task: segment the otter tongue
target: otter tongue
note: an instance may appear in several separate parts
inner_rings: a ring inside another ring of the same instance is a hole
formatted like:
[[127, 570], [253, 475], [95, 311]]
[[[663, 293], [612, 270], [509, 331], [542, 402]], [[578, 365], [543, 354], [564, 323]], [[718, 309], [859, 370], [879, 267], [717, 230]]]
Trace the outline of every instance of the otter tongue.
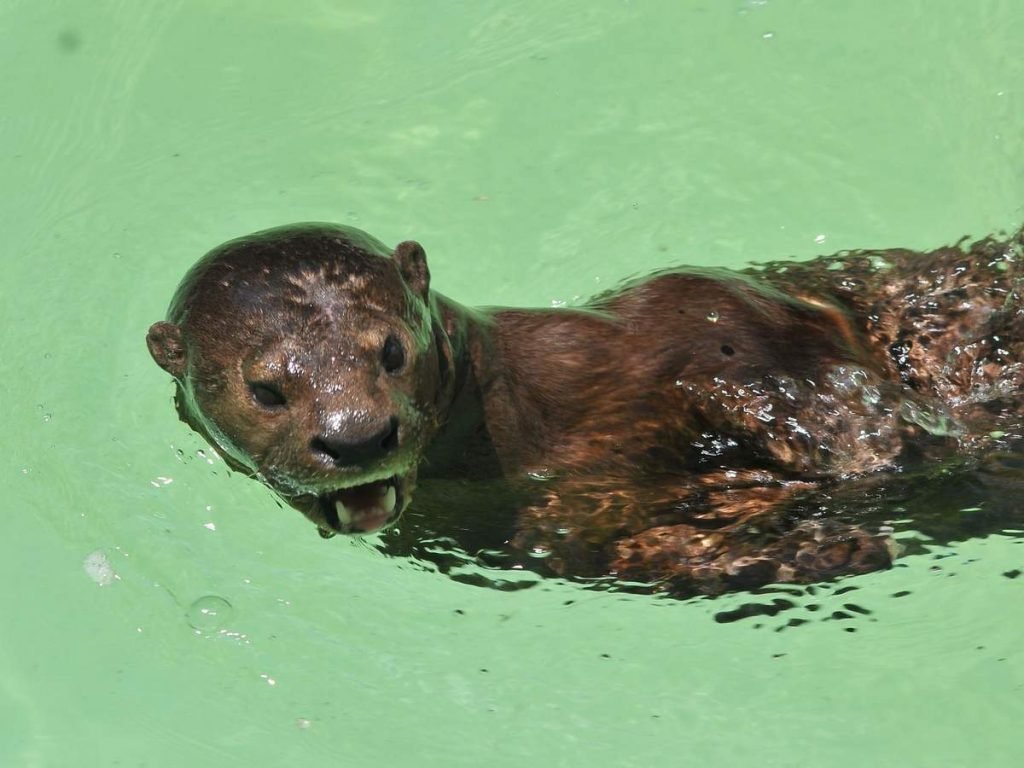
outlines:
[[397, 499], [397, 495], [394, 486], [388, 482], [379, 482], [336, 491], [335, 507], [341, 524], [347, 526], [354, 522], [358, 528], [363, 521], [374, 521], [375, 528], [384, 523], [393, 514]]

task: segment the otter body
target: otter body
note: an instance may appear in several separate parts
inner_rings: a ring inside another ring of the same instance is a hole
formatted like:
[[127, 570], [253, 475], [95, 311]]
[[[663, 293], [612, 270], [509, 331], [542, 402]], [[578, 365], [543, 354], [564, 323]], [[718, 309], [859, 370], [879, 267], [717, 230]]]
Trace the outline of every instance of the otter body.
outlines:
[[227, 243], [204, 257], [183, 280], [165, 321], [152, 326], [147, 340], [154, 359], [176, 378], [181, 418], [219, 446], [233, 466], [257, 475], [316, 524], [324, 536], [386, 529], [408, 508], [405, 523], [385, 534], [403, 552], [425, 535], [453, 538], [468, 550], [501, 547], [556, 574], [650, 582], [683, 595], [781, 581], [805, 581], [887, 567], [894, 552], [888, 536], [851, 515], [825, 514], [810, 500], [945, 462], [969, 463], [1004, 448], [1022, 432], [1024, 339], [1018, 283], [1020, 238], [919, 253], [903, 250], [860, 252], [740, 271], [681, 269], [658, 273], [597, 297], [576, 310], [469, 309], [430, 290], [425, 253], [411, 241], [392, 250], [356, 229], [324, 224], [302, 224], [270, 230]]

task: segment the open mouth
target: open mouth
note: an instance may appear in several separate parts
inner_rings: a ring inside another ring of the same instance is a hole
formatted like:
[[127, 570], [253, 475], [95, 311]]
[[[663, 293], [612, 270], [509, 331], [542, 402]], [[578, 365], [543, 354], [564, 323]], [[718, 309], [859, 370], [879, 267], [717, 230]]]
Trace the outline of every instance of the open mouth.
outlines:
[[397, 517], [402, 508], [402, 491], [396, 475], [388, 479], [336, 490], [318, 496], [316, 502], [322, 523], [319, 527], [320, 536], [328, 538], [338, 533], [355, 534], [372, 533], [381, 529]]

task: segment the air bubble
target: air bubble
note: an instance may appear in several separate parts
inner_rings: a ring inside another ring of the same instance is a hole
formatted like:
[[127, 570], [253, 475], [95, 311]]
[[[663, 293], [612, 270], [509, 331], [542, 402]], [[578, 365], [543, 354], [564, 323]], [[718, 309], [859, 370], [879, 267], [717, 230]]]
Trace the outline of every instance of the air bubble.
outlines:
[[87, 555], [83, 562], [83, 567], [87, 575], [100, 586], [108, 586], [114, 583], [119, 577], [106, 554], [101, 550], [97, 550]]
[[233, 609], [230, 603], [223, 598], [215, 595], [206, 595], [195, 600], [189, 608], [186, 615], [189, 625], [199, 633], [213, 633], [223, 628], [233, 613]]
[[712, 310], [707, 313], [706, 318], [709, 322], [713, 323], [717, 323], [721, 317], [717, 311]]

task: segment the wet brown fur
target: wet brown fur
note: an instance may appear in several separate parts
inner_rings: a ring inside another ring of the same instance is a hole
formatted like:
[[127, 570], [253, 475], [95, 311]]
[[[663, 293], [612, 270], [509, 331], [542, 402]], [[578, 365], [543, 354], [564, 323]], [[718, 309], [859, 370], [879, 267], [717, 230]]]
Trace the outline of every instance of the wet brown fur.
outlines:
[[[895, 549], [887, 536], [851, 520], [808, 512], [806, 498], [951, 459], [968, 463], [1007, 445], [1021, 433], [1024, 334], [1018, 290], [1021, 237], [919, 252], [898, 249], [847, 253], [802, 263], [781, 262], [741, 271], [681, 269], [658, 273], [595, 298], [577, 310], [469, 309], [430, 291], [425, 256], [414, 242], [391, 251], [355, 229], [299, 224], [234, 241], [212, 252], [186, 277], [171, 307], [169, 322], [155, 324], [148, 339], [155, 359], [179, 380], [179, 409], [186, 420], [226, 450], [228, 456], [295, 499], [361, 476], [356, 469], [318, 465], [308, 458], [307, 443], [329, 421], [355, 433], [392, 411], [401, 415], [401, 454], [411, 468], [405, 491], [416, 498], [399, 526], [384, 535], [396, 551], [415, 551], [415, 540], [431, 534], [453, 539], [467, 549], [502, 548], [555, 574], [651, 582], [678, 593], [713, 592], [777, 581], [807, 581], [888, 567]], [[260, 413], [241, 383], [258, 375], [290, 382], [288, 415]], [[400, 376], [381, 376], [376, 358], [385, 333], [401, 333], [412, 358]], [[322, 525], [304, 501], [288, 499]]]

